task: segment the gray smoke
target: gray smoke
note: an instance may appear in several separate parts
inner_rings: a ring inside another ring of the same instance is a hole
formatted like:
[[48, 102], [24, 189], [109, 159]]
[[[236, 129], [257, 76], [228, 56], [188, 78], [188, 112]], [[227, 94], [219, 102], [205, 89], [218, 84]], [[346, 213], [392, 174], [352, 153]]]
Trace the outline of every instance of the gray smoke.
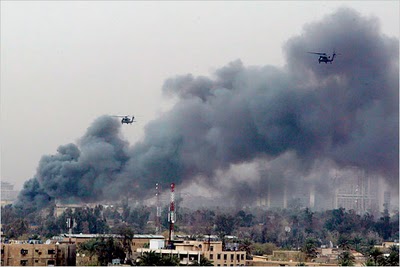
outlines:
[[[287, 65], [283, 68], [271, 66], [256, 66], [246, 67], [239, 59], [218, 70], [210, 77], [196, 77], [190, 74], [173, 77], [165, 81], [163, 88], [165, 94], [179, 98], [171, 110], [145, 126], [145, 139], [131, 147], [119, 137], [119, 122], [109, 117], [102, 117], [96, 120], [79, 143], [60, 147], [56, 155], [43, 157], [39, 165], [36, 178], [42, 189], [52, 198], [74, 197], [83, 200], [94, 200], [109, 197], [128, 195], [142, 197], [158, 182], [184, 184], [200, 177], [214, 184], [216, 171], [229, 169], [232, 165], [261, 160], [269, 162], [287, 153], [291, 154], [276, 175], [272, 171], [268, 176], [271, 184], [276, 184], [284, 167], [296, 162], [296, 171], [308, 173], [317, 162], [331, 161], [341, 168], [353, 166], [382, 175], [398, 188], [398, 170], [399, 53], [398, 39], [387, 37], [380, 32], [379, 23], [376, 19], [363, 17], [352, 10], [343, 8], [317, 22], [305, 26], [302, 34], [288, 40], [284, 47]], [[330, 53], [335, 49], [340, 54], [332, 64], [318, 64], [318, 57], [306, 52], [315, 51]], [[256, 188], [259, 183], [253, 183], [245, 188]], [[30, 191], [28, 187], [21, 196]]]
[[[120, 138], [120, 123], [111, 117], [107, 116], [102, 116], [95, 120], [92, 125], [88, 128], [86, 133], [79, 141], [77, 145], [71, 143], [58, 148], [57, 155], [43, 156], [40, 161], [37, 170], [36, 177], [24, 184], [24, 187], [19, 196], [18, 205], [33, 202], [37, 204], [38, 209], [53, 199], [57, 199], [74, 202], [103, 200], [106, 187], [114, 182], [117, 177], [123, 170], [123, 168], [128, 159], [127, 153], [128, 143]], [[39, 202], [35, 200], [39, 194], [44, 201]]]

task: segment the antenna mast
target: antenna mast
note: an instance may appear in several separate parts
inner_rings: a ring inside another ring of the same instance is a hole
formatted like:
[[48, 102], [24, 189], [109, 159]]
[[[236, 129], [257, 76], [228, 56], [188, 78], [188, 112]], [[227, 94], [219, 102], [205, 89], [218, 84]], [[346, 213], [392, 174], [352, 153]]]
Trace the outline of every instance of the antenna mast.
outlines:
[[171, 183], [171, 195], [169, 213], [168, 217], [169, 225], [169, 246], [172, 247], [172, 241], [174, 238], [174, 232], [175, 214], [175, 202], [174, 204], [175, 194], [174, 192], [175, 188], [175, 184], [173, 183]]
[[156, 217], [156, 234], [160, 234], [161, 228], [161, 215], [160, 198], [160, 187], [159, 183], [156, 183]]

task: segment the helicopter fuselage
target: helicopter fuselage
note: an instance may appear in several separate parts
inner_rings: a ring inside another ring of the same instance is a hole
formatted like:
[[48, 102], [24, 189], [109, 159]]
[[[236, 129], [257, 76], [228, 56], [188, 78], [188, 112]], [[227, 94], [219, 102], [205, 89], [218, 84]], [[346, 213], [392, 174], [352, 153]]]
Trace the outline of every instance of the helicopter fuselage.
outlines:
[[127, 117], [125, 117], [121, 119], [121, 123], [124, 124], [124, 123], [128, 124], [132, 124], [134, 122], [134, 118], [130, 119]]
[[326, 65], [329, 61], [330, 64], [332, 64], [333, 61], [335, 56], [335, 53], [334, 53], [331, 60], [330, 56], [320, 56], [318, 60], [319, 63], [324, 62], [325, 62]]

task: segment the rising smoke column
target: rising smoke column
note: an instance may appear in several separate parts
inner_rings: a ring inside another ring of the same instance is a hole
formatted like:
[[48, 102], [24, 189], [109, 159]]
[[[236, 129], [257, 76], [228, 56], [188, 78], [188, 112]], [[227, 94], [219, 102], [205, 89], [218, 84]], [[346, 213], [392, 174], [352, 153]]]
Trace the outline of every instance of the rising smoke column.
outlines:
[[[200, 177], [212, 184], [216, 171], [229, 169], [232, 165], [263, 159], [269, 161], [288, 153], [296, 157], [288, 157], [287, 167], [291, 165], [290, 159], [301, 162], [302, 167], [296, 169], [306, 171], [317, 162], [332, 161], [341, 167], [353, 166], [382, 175], [394, 185], [398, 185], [398, 104], [399, 97], [398, 40], [381, 34], [377, 19], [363, 17], [352, 10], [343, 8], [319, 21], [305, 26], [302, 34], [288, 40], [284, 47], [287, 63], [286, 67], [262, 66], [246, 67], [239, 59], [216, 71], [212, 77], [194, 76], [190, 74], [176, 76], [166, 80], [163, 86], [163, 93], [179, 98], [173, 109], [146, 125], [144, 140], [130, 147], [118, 137], [119, 129], [111, 118], [103, 117], [94, 123], [78, 146], [71, 144], [61, 148], [56, 156], [46, 156], [41, 160], [36, 178], [44, 191], [52, 197], [68, 195], [81, 199], [98, 199], [104, 191], [141, 197], [154, 187], [155, 182], [183, 184]], [[318, 64], [317, 57], [306, 52], [315, 50], [329, 52], [334, 49], [341, 54], [332, 64]]]
[[[118, 173], [120, 173], [128, 159], [126, 151], [129, 144], [120, 137], [120, 123], [116, 120], [108, 116], [102, 116], [95, 120], [83, 137], [79, 140], [78, 144], [68, 144], [59, 147], [55, 155], [43, 156], [40, 161], [35, 178], [28, 181], [19, 195], [19, 200], [17, 205], [33, 201], [37, 204], [37, 208], [44, 206], [54, 199], [74, 202], [103, 200], [108, 195], [108, 197], [115, 197], [105, 191], [108, 185], [114, 182]], [[38, 202], [34, 200], [41, 196]]]
[[[167, 181], [181, 182], [194, 176], [212, 177], [216, 170], [227, 168], [233, 164], [248, 162], [260, 157], [272, 158], [293, 151], [305, 166], [310, 166], [317, 160], [330, 159], [342, 167], [354, 166], [383, 175], [392, 182], [398, 183], [398, 40], [380, 34], [378, 21], [373, 18], [364, 18], [351, 9], [341, 9], [319, 22], [307, 25], [302, 35], [289, 39], [284, 48], [288, 64], [283, 70], [272, 66], [256, 67], [245, 67], [239, 59], [216, 71], [215, 77], [195, 77], [189, 74], [168, 79], [162, 87], [165, 93], [179, 97], [179, 101], [172, 110], [147, 126], [145, 140], [133, 148], [127, 171], [142, 178], [142, 187], [149, 188], [160, 176]], [[335, 49], [342, 54], [331, 64], [318, 64], [317, 58], [306, 51], [323, 51]]]

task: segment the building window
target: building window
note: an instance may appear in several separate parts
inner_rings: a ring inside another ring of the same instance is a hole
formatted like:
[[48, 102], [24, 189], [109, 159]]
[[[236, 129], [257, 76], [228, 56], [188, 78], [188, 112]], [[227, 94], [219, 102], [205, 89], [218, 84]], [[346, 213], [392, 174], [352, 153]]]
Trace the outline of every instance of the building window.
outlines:
[[231, 254], [230, 256], [230, 260], [233, 261], [234, 259], [234, 254]]
[[244, 260], [244, 254], [241, 254], [241, 260]]
[[237, 261], [240, 261], [240, 255], [238, 254], [236, 255]]
[[4, 254], [4, 249], [1, 249], [1, 254]]
[[27, 255], [28, 254], [28, 250], [22, 249], [21, 250], [21, 254], [23, 255]]
[[213, 251], [214, 249], [214, 247], [212, 246], [210, 246], [210, 251]]
[[227, 260], [227, 254], [224, 254], [224, 260]]
[[35, 262], [36, 263], [38, 263], [40, 261], [36, 259]]
[[55, 265], [55, 261], [53, 260], [48, 260], [48, 264], [46, 265], [50, 266], [48, 265], [53, 265], [54, 266]]
[[48, 249], [48, 254], [55, 254], [55, 250], [53, 249], [49, 250]]
[[213, 254], [210, 254], [210, 260], [213, 260]]
[[221, 258], [221, 254], [217, 254], [217, 259], [220, 260]]
[[21, 260], [20, 263], [21, 266], [26, 266], [28, 261], [26, 260]]

